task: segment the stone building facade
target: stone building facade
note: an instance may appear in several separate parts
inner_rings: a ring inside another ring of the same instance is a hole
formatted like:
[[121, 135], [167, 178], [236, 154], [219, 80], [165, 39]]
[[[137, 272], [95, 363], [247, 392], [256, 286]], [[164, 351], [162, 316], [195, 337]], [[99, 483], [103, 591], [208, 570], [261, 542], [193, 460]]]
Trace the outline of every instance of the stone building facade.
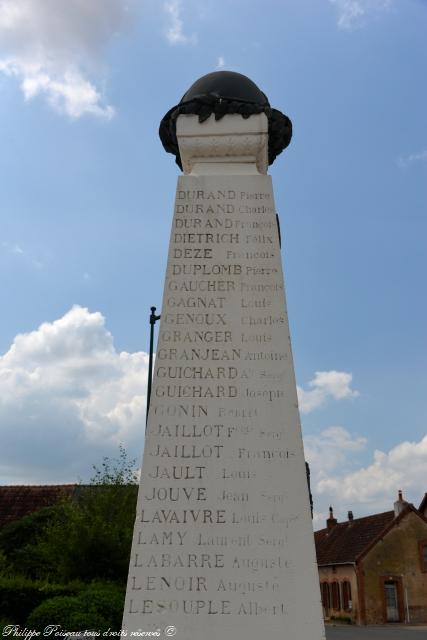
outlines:
[[335, 519], [331, 508], [326, 528], [315, 533], [316, 548], [323, 607], [325, 619], [348, 619], [358, 624], [411, 623], [427, 623], [427, 520], [425, 516], [426, 496], [418, 509], [404, 501], [400, 491], [394, 510], [361, 518], [355, 519], [350, 511], [348, 521], [340, 523]]

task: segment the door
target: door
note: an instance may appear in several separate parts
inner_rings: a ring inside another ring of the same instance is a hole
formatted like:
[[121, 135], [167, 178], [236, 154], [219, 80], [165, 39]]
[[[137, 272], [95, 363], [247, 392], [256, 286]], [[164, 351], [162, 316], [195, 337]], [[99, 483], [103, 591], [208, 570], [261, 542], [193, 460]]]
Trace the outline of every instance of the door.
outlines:
[[386, 614], [386, 618], [387, 622], [399, 622], [400, 618], [399, 613], [397, 586], [396, 582], [392, 581], [384, 582], [385, 596]]

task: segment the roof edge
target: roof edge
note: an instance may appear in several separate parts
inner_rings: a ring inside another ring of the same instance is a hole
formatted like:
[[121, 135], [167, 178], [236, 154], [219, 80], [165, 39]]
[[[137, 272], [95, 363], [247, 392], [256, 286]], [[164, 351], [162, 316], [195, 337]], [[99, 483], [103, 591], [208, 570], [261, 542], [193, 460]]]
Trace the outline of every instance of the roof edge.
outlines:
[[387, 525], [380, 532], [366, 547], [356, 558], [356, 563], [359, 563], [366, 555], [377, 543], [381, 539], [388, 534], [391, 529], [395, 526], [400, 523], [400, 521], [410, 513], [414, 513], [427, 524], [427, 518], [423, 516], [419, 510], [411, 503], [407, 503], [403, 510]]
[[[390, 509], [389, 510], [375, 514], [372, 514], [358, 518], [354, 518], [352, 522], [352, 524], [368, 518], [370, 518], [380, 516], [391, 513], [394, 510]], [[330, 530], [329, 531], [327, 527], [324, 527], [321, 529], [314, 531], [314, 535], [315, 534], [325, 531], [329, 533], [330, 531], [334, 531], [335, 527], [339, 527], [341, 525], [347, 525], [351, 521], [345, 520], [345, 521], [339, 522]]]
[[78, 483], [68, 483], [66, 484], [51, 484], [33, 485], [35, 484], [27, 485], [29, 484], [21, 485], [0, 485], [0, 490], [7, 488], [49, 488], [56, 487], [60, 488], [65, 487], [72, 487], [79, 486]]

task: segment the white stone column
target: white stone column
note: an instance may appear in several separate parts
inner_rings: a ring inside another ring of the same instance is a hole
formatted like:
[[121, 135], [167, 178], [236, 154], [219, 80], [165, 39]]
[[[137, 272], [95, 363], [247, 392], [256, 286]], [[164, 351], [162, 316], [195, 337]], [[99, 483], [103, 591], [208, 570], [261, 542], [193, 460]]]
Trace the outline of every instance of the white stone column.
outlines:
[[324, 633], [311, 519], [272, 185], [267, 172], [268, 121], [264, 113], [244, 119], [239, 115], [228, 115], [216, 122], [213, 116], [200, 125], [197, 116], [180, 115], [177, 121], [177, 133], [184, 174], [178, 181], [167, 268], [155, 368], [132, 550], [123, 624], [128, 631], [158, 631], [163, 638], [168, 627], [175, 627], [177, 640], [322, 640]]

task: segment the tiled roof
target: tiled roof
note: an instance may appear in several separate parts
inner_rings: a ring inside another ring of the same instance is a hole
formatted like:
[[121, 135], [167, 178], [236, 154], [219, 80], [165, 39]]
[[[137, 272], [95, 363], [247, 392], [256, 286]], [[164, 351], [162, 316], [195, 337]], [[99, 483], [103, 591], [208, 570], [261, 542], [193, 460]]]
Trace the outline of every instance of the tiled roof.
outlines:
[[18, 486], [0, 486], [0, 527], [17, 520], [31, 513], [39, 510], [45, 507], [54, 505], [63, 499], [72, 495], [77, 487], [74, 483], [69, 485]]
[[325, 529], [315, 532], [315, 540], [318, 566], [335, 564], [355, 562], [357, 558], [374, 540], [394, 519], [395, 515], [393, 510], [385, 512], [336, 524], [331, 530]]

